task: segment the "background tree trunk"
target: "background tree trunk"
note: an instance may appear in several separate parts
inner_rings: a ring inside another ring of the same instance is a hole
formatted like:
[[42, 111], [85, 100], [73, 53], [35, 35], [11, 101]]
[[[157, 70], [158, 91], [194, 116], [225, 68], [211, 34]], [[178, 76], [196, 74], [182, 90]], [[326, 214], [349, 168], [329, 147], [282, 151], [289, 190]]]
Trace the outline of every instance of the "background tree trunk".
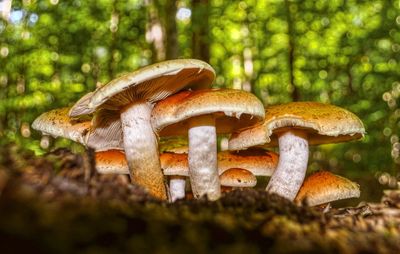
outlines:
[[286, 14], [288, 29], [288, 58], [289, 78], [289, 82], [291, 86], [291, 97], [292, 101], [299, 101], [300, 99], [300, 94], [298, 89], [296, 85], [295, 84], [294, 75], [295, 47], [294, 37], [293, 24], [290, 5], [291, 5], [288, 0], [285, 0]]
[[192, 57], [203, 60], [209, 62], [210, 58], [209, 41], [209, 0], [191, 0], [192, 17], [191, 24], [193, 36], [192, 34]]
[[11, 8], [12, 4], [12, 0], [3, 0], [2, 3], [2, 8], [0, 14], [0, 15], [3, 19], [8, 21], [10, 17]]
[[146, 0], [146, 2], [148, 13], [148, 19], [146, 31], [146, 39], [149, 44], [150, 42], [152, 53], [152, 62], [156, 62], [165, 60], [165, 55], [166, 57], [165, 51], [164, 38], [165, 32], [162, 26], [160, 15], [161, 5], [157, 0]]
[[177, 8], [176, 1], [169, 0], [171, 1], [167, 1], [165, 8], [164, 22], [165, 28], [165, 41], [166, 55], [166, 59], [175, 59], [179, 57], [179, 47], [177, 37], [178, 35], [176, 19]]

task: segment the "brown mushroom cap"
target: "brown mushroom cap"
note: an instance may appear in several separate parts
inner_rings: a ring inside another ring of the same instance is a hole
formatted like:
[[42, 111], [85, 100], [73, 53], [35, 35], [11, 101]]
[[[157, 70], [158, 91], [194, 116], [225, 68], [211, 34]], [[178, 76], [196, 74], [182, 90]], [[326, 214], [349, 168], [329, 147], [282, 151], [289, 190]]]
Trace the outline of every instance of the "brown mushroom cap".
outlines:
[[85, 137], [89, 130], [91, 123], [87, 120], [72, 119], [68, 116], [68, 112], [71, 108], [58, 108], [44, 113], [37, 117], [32, 124], [32, 128], [36, 130], [41, 131], [43, 135], [49, 135], [55, 137], [61, 137], [70, 139], [81, 144], [85, 144]]
[[189, 176], [189, 171], [187, 158], [187, 154], [162, 153], [160, 156], [161, 167], [163, 170], [164, 175], [168, 175], [169, 176], [173, 175], [178, 176]]
[[220, 175], [228, 169], [232, 168], [237, 167], [243, 168], [249, 170], [253, 174], [257, 176], [271, 176], [275, 169], [277, 165], [278, 161], [278, 155], [274, 152], [258, 148], [251, 148], [251, 149], [235, 152], [224, 151], [218, 153], [218, 167]]
[[96, 169], [98, 173], [105, 174], [129, 174], [129, 171], [127, 162], [125, 158], [125, 154], [122, 151], [118, 150], [109, 150], [107, 151], [95, 152]]
[[305, 199], [308, 205], [313, 206], [323, 204], [342, 199], [353, 198], [358, 198], [360, 195], [360, 189], [358, 184], [353, 182], [348, 179], [331, 173], [327, 171], [319, 171], [306, 178], [295, 199], [296, 202], [301, 202]]
[[235, 129], [247, 127], [263, 120], [265, 112], [262, 104], [255, 95], [241, 90], [227, 89], [205, 89], [196, 91], [184, 91], [171, 96], [156, 104], [152, 112], [152, 124], [155, 130], [162, 136], [187, 135], [189, 127], [189, 120], [194, 117], [211, 114], [215, 117], [216, 122], [215, 125], [218, 133], [230, 133]]
[[220, 180], [221, 186], [234, 187], [253, 187], [257, 184], [257, 180], [255, 176], [249, 171], [241, 168], [232, 168], [227, 170], [221, 175], [220, 176]]
[[270, 147], [277, 146], [277, 137], [275, 133], [283, 131], [288, 128], [307, 130], [308, 134], [308, 141], [310, 145], [343, 142], [360, 138], [366, 133], [362, 122], [356, 115], [342, 108], [332, 105], [315, 102], [292, 102], [286, 104], [271, 106], [265, 109], [265, 119], [263, 123], [249, 128], [233, 134], [229, 141], [229, 150], [239, 150], [254, 146], [261, 146]]
[[204, 62], [196, 59], [177, 59], [162, 62], [147, 66], [113, 80], [105, 85], [86, 95], [74, 105], [70, 112], [70, 116], [75, 116], [93, 113], [96, 109], [100, 107], [114, 110], [118, 110], [134, 101], [140, 100], [152, 103], [162, 99], [186, 87], [197, 88], [206, 88], [210, 86], [215, 77], [215, 72], [211, 66]]

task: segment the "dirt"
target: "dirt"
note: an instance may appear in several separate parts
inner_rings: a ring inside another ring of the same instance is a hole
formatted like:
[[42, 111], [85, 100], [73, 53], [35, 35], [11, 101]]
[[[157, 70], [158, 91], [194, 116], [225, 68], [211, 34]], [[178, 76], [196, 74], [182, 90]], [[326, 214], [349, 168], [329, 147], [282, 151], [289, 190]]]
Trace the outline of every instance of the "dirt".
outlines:
[[237, 190], [226, 194], [217, 202], [210, 202], [204, 199], [198, 200], [183, 200], [170, 204], [153, 199], [141, 188], [130, 183], [127, 176], [99, 175], [94, 172], [90, 162], [90, 155], [75, 155], [67, 150], [57, 150], [41, 158], [20, 151], [12, 146], [3, 156], [0, 168], [0, 239], [1, 253], [119, 253], [123, 252], [136, 253], [209, 253], [376, 253], [400, 253], [400, 190], [386, 191], [380, 203], [370, 203], [362, 202], [355, 207], [324, 209], [299, 206], [277, 196], [268, 194], [261, 190]]

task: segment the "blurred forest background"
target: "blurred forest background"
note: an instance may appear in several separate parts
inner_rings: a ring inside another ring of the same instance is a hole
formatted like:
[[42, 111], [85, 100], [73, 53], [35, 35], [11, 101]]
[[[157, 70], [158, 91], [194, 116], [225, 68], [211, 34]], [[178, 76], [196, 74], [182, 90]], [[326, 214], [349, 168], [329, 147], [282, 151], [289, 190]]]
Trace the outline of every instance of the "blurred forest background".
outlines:
[[[290, 101], [311, 100], [338, 105], [356, 113], [364, 122], [368, 134], [363, 140], [349, 143], [314, 147], [310, 160], [310, 170], [326, 169], [354, 179], [366, 175], [378, 178], [394, 187], [399, 179], [400, 165], [400, 1], [379, 0], [371, 1], [339, 0], [269, 1], [178, 0], [48, 0], [1, 0], [0, 7], [2, 16], [0, 23], [0, 162], [11, 146], [33, 151], [38, 155], [47, 152], [40, 148], [40, 134], [30, 129], [31, 122], [40, 114], [54, 108], [73, 105], [82, 95], [124, 73], [161, 60], [179, 58], [198, 58], [209, 62], [217, 71], [216, 87], [226, 87], [250, 91], [256, 94], [266, 106]], [[58, 140], [51, 146], [77, 149], [76, 145], [64, 140]]]

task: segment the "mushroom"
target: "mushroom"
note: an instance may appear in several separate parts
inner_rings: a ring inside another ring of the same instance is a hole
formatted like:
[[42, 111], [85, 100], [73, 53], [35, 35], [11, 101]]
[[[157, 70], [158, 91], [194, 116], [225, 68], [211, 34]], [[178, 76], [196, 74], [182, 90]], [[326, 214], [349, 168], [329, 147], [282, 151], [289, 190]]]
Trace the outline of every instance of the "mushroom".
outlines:
[[331, 173], [327, 171], [319, 171], [311, 175], [306, 178], [297, 195], [295, 199], [295, 203], [301, 203], [305, 202], [308, 206], [315, 206], [325, 204], [334, 201], [343, 199], [354, 198], [358, 198], [360, 195], [360, 188], [358, 184], [353, 182], [348, 179]]
[[293, 102], [285, 104], [273, 106], [266, 108], [266, 117], [263, 124], [248, 128], [232, 135], [229, 141], [229, 150], [238, 150], [245, 149], [252, 146], [260, 146], [271, 147], [276, 146], [279, 142], [279, 160], [278, 165], [271, 178], [266, 189], [268, 191], [277, 194], [293, 201], [304, 179], [307, 167], [309, 152], [308, 146], [311, 145], [342, 142], [360, 138], [364, 135], [365, 131], [364, 127], [360, 119], [352, 113], [342, 108], [336, 106], [314, 102]]
[[[44, 113], [37, 117], [32, 124], [32, 128], [36, 130], [41, 131], [43, 136], [41, 142], [46, 142], [47, 147], [49, 140], [45, 137], [51, 136], [55, 138], [60, 137], [66, 138], [81, 144], [92, 148], [96, 151], [100, 151], [114, 149], [122, 150], [121, 144], [116, 140], [109, 140], [109, 142], [102, 142], [101, 139], [96, 139], [90, 138], [90, 130], [93, 129], [92, 123], [89, 118], [71, 118], [67, 115], [70, 110], [69, 106], [64, 108], [54, 109], [50, 111]], [[88, 139], [95, 142], [90, 142], [88, 145]]]
[[90, 125], [90, 121], [77, 119], [75, 120], [71, 119], [68, 115], [69, 108], [59, 108], [44, 113], [37, 117], [32, 124], [32, 128], [41, 132], [42, 132], [42, 135], [56, 137], [61, 137], [66, 138], [79, 143], [84, 144], [85, 142], [85, 134], [89, 131]]
[[220, 187], [217, 169], [217, 133], [230, 133], [237, 128], [241, 128], [252, 125], [260, 121], [264, 118], [264, 110], [263, 105], [255, 95], [241, 90], [225, 89], [207, 89], [209, 90], [189, 91], [184, 91], [169, 97], [155, 105], [152, 114], [152, 124], [156, 132], [161, 136], [188, 135], [189, 151], [188, 150], [189, 172], [190, 181], [193, 193], [196, 199], [206, 194], [210, 200], [217, 200], [220, 196]]
[[113, 80], [107, 84], [86, 95], [74, 105], [69, 113], [70, 116], [76, 116], [95, 113], [90, 137], [88, 141], [88, 146], [99, 137], [105, 142], [109, 140], [121, 140], [130, 171], [131, 179], [148, 190], [153, 195], [161, 199], [167, 198], [163, 175], [160, 166], [157, 143], [157, 139], [150, 122], [150, 116], [154, 103], [184, 88], [206, 88], [214, 81], [215, 73], [211, 66], [201, 60], [187, 59], [167, 61], [151, 65]]
[[225, 187], [225, 191], [229, 191], [238, 188], [250, 188], [256, 186], [257, 182], [256, 176], [248, 170], [240, 168], [231, 168], [226, 170], [221, 174], [219, 178], [221, 183], [221, 186]]

